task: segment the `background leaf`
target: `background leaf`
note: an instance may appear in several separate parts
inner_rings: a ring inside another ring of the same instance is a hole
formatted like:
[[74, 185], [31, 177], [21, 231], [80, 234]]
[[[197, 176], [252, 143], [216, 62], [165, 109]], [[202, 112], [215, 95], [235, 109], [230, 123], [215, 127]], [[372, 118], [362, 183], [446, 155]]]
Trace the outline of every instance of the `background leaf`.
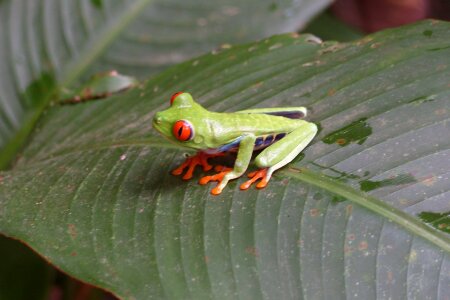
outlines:
[[[101, 101], [53, 107], [46, 112], [21, 158], [12, 171], [3, 173], [0, 188], [0, 230], [6, 234], [23, 240], [63, 270], [81, 279], [110, 290], [125, 299], [166, 298], [237, 298], [354, 298], [363, 299], [392, 298], [438, 299], [450, 293], [450, 243], [448, 235], [425, 224], [416, 216], [424, 211], [443, 213], [449, 211], [449, 101], [450, 23], [428, 21], [378, 33], [348, 44], [322, 43], [313, 36], [284, 35], [212, 53], [173, 67], [137, 88]], [[306, 105], [310, 111], [309, 119], [320, 125], [321, 132], [301, 157], [277, 174], [266, 189], [241, 192], [238, 187], [242, 179], [230, 184], [219, 197], [209, 195], [209, 188], [171, 176], [168, 171], [182, 161], [182, 150], [161, 138], [150, 127], [153, 113], [167, 107], [170, 94], [180, 90], [190, 91], [208, 110], [228, 111], [254, 107]], [[359, 191], [364, 186], [368, 194]]]
[[50, 281], [53, 275], [50, 266], [24, 245], [16, 241], [0, 236], [0, 257], [2, 257], [2, 266], [0, 270], [0, 299], [17, 300], [25, 300], [30, 299], [43, 300], [49, 294]]
[[117, 68], [124, 74], [145, 77], [163, 69], [172, 64], [217, 47], [221, 44], [247, 41], [273, 34], [288, 31], [295, 31], [331, 1], [327, 0], [314, 1], [310, 0], [293, 1], [283, 0], [275, 2], [268, 0], [248, 2], [216, 0], [212, 1], [182, 0], [160, 1], [142, 0], [100, 1], [84, 0], [76, 1], [10, 0], [0, 2], [0, 87], [0, 168], [4, 168], [23, 143], [43, 110], [51, 100], [58, 99], [56, 93], [62, 87], [70, 87], [97, 72], [102, 72]]
[[332, 15], [331, 11], [325, 11], [315, 18], [301, 31], [305, 33], [310, 33], [315, 35], [319, 37], [323, 40], [333, 40], [341, 42], [351, 41], [363, 37], [364, 33], [356, 28], [351, 27], [342, 21]]

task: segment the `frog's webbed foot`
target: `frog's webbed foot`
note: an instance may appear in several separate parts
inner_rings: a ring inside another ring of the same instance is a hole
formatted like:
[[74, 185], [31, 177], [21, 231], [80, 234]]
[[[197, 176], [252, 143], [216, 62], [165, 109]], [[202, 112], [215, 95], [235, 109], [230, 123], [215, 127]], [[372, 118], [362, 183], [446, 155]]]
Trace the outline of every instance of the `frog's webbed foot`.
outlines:
[[212, 195], [217, 195], [221, 193], [223, 189], [226, 185], [228, 181], [228, 179], [223, 180], [225, 176], [233, 170], [232, 168], [221, 166], [216, 166], [215, 169], [218, 173], [214, 175], [206, 176], [202, 177], [199, 181], [200, 185], [204, 185], [211, 181], [217, 181], [219, 182], [216, 187], [214, 187], [211, 191]]
[[187, 168], [187, 172], [183, 175], [182, 179], [184, 180], [188, 180], [192, 178], [195, 167], [199, 165], [204, 169], [202, 170], [207, 171], [211, 170], [213, 166], [209, 164], [207, 160], [212, 157], [222, 156], [225, 154], [223, 153], [211, 154], [207, 154], [203, 152], [199, 152], [195, 155], [187, 158], [179, 167], [175, 169], [171, 172], [172, 174], [177, 176], [182, 174], [185, 169]]
[[260, 189], [266, 187], [271, 176], [272, 171], [271, 173], [269, 169], [270, 168], [262, 168], [262, 169], [253, 172], [249, 172], [248, 177], [252, 179], [250, 179], [240, 185], [240, 189], [242, 190], [246, 190], [247, 189], [254, 183], [259, 179], [261, 179], [261, 181], [256, 184], [256, 187]]

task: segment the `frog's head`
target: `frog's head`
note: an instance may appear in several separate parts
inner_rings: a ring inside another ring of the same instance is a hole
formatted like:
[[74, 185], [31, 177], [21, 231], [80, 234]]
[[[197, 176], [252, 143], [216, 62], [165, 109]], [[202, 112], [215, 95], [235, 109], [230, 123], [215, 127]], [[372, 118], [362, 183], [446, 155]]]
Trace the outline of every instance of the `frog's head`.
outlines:
[[170, 102], [170, 107], [163, 111], [156, 113], [153, 119], [153, 127], [171, 141], [179, 144], [181, 142], [184, 146], [196, 148], [196, 145], [200, 142], [198, 129], [202, 126], [201, 121], [203, 114], [208, 113], [202, 106], [195, 102], [189, 93], [182, 92], [178, 92], [171, 97]]

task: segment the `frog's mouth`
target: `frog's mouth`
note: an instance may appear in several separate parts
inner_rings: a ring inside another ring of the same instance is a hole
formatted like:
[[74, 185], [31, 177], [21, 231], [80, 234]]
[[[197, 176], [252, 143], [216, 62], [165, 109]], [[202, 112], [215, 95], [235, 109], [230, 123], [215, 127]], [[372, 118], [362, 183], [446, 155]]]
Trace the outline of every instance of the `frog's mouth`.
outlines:
[[172, 142], [173, 142], [170, 137], [170, 129], [169, 132], [166, 132], [164, 126], [163, 126], [155, 120], [153, 120], [152, 123], [153, 128], [166, 139]]

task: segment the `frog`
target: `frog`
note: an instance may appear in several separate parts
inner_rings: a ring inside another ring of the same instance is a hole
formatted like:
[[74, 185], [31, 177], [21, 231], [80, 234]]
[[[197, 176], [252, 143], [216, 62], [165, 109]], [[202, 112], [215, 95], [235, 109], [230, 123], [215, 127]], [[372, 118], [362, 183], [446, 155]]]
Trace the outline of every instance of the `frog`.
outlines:
[[[304, 107], [286, 107], [256, 108], [230, 112], [216, 112], [207, 110], [196, 101], [189, 92], [177, 92], [170, 97], [170, 108], [155, 113], [152, 123], [153, 127], [165, 138], [176, 145], [195, 150], [197, 154], [186, 157], [185, 161], [171, 172], [173, 175], [180, 176], [185, 180], [191, 179], [195, 169], [199, 166], [205, 171], [215, 170], [216, 174], [200, 177], [199, 184], [204, 185], [210, 182], [217, 182], [216, 186], [211, 190], [211, 194], [220, 195], [229, 181], [241, 177], [248, 169], [254, 152], [257, 154], [253, 161], [259, 169], [248, 173], [249, 179], [240, 185], [240, 190], [246, 190], [254, 184], [259, 189], [266, 187], [274, 172], [288, 164], [308, 146], [318, 132], [317, 124], [304, 120], [308, 110]], [[213, 166], [209, 161], [210, 158], [222, 156], [234, 151], [236, 157], [233, 168], [220, 165]]]

